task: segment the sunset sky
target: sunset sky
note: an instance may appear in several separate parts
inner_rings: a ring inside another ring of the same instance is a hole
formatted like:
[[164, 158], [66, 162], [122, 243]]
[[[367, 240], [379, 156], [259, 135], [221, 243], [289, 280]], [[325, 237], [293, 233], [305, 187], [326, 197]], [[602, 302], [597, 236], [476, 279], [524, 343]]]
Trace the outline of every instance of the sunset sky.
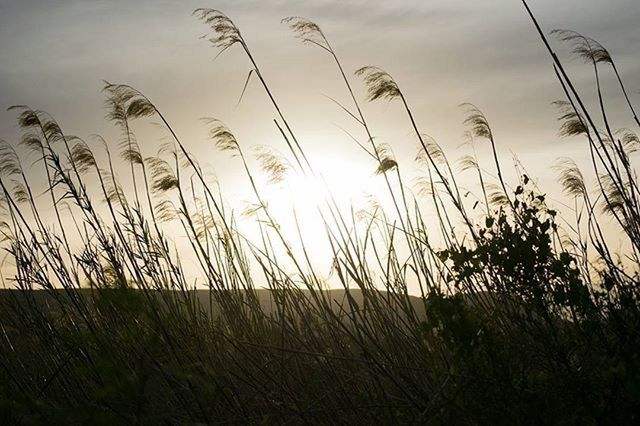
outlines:
[[[585, 140], [558, 138], [557, 114], [550, 102], [562, 97], [548, 55], [519, 0], [474, 1], [448, 0], [409, 1], [283, 0], [158, 1], [0, 0], [0, 108], [21, 103], [50, 112], [68, 133], [84, 137], [100, 133], [116, 147], [117, 131], [104, 118], [102, 80], [130, 84], [144, 93], [161, 109], [200, 161], [219, 177], [226, 196], [241, 203], [246, 182], [237, 174], [238, 164], [209, 143], [200, 117], [214, 117], [226, 122], [243, 146], [267, 145], [285, 150], [272, 121], [276, 115], [256, 80], [251, 81], [242, 103], [236, 105], [250, 68], [246, 58], [237, 45], [214, 60], [217, 51], [200, 38], [208, 29], [190, 13], [197, 7], [213, 7], [226, 13], [237, 24], [304, 145], [334, 183], [355, 192], [375, 187], [374, 165], [345, 134], [344, 129], [363, 139], [362, 130], [326, 96], [352, 107], [334, 65], [322, 50], [301, 44], [279, 20], [290, 15], [304, 16], [320, 24], [349, 72], [365, 65], [378, 65], [395, 77], [412, 107], [421, 130], [436, 139], [453, 159], [465, 153], [462, 102], [473, 102], [487, 115], [507, 166], [515, 153], [544, 187], [554, 185], [553, 161], [565, 155], [583, 162], [587, 154]], [[556, 28], [574, 29], [599, 41], [609, 49], [636, 101], [640, 87], [640, 8], [636, 0], [530, 0], [530, 5], [546, 31]], [[400, 164], [412, 171], [417, 146], [406, 118], [396, 103], [379, 102], [366, 106], [365, 112], [379, 141], [390, 143]], [[588, 100], [594, 94], [590, 69], [577, 60], [570, 61], [570, 49], [552, 40]], [[610, 75], [605, 74], [605, 92], [616, 127], [631, 126], [630, 116], [622, 114], [622, 96]], [[0, 112], [0, 138], [16, 143], [19, 136], [14, 112]], [[155, 154], [161, 142], [149, 136], [153, 133], [139, 124], [140, 143], [144, 156]], [[362, 82], [352, 77], [360, 99], [367, 97]]]

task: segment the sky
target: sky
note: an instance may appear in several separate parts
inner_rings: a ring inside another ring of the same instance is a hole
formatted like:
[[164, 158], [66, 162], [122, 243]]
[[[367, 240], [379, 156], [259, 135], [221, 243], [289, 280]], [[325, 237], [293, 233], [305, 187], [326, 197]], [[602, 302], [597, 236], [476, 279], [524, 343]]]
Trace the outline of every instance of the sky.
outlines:
[[[236, 47], [213, 61], [216, 51], [199, 38], [207, 29], [190, 13], [197, 7], [212, 7], [224, 11], [238, 24], [281, 103], [301, 132], [326, 133], [340, 116], [325, 95], [346, 101], [345, 93], [328, 57], [294, 39], [280, 19], [293, 14], [313, 19], [324, 29], [349, 71], [368, 64], [379, 65], [393, 75], [407, 94], [422, 128], [446, 147], [455, 148], [462, 133], [460, 103], [471, 102], [479, 106], [489, 118], [497, 135], [504, 136], [501, 146], [527, 156], [532, 149], [557, 147], [552, 101], [561, 97], [548, 57], [519, 0], [470, 1], [452, 0], [407, 1], [295, 0], [148, 1], [0, 0], [0, 108], [20, 103], [48, 111], [60, 121], [67, 131], [80, 136], [110, 131], [110, 125], [104, 119], [102, 81], [128, 83], [146, 93], [188, 137], [201, 138], [203, 129], [197, 118], [210, 115], [223, 120], [237, 132], [245, 134], [249, 146], [258, 136], [249, 127], [260, 126], [271, 132], [269, 117], [273, 115], [258, 85], [251, 85], [241, 106], [235, 106], [249, 68], [245, 57]], [[571, 28], [597, 39], [611, 51], [633, 93], [640, 89], [640, 58], [636, 49], [640, 42], [640, 8], [635, 0], [530, 0], [530, 4], [545, 29]], [[15, 135], [14, 112], [0, 112], [0, 135], [7, 140]], [[402, 123], [384, 123], [378, 132], [381, 137], [395, 137], [405, 130]], [[370, 113], [397, 114], [398, 107], [373, 105]], [[614, 102], [621, 95], [615, 90], [607, 96]], [[589, 74], [584, 73], [586, 90], [591, 89]]]
[[[238, 163], [213, 148], [200, 117], [214, 117], [226, 123], [244, 147], [266, 145], [284, 149], [272, 120], [276, 115], [256, 80], [251, 81], [241, 102], [237, 103], [250, 67], [238, 46], [215, 58], [217, 51], [200, 38], [208, 29], [191, 14], [196, 7], [211, 7], [225, 12], [240, 29], [280, 104], [312, 158], [316, 157], [336, 185], [353, 192], [364, 191], [380, 183], [373, 174], [375, 167], [344, 131], [362, 139], [361, 130], [328, 97], [349, 105], [349, 98], [330, 58], [318, 48], [301, 44], [280, 20], [287, 16], [303, 16], [320, 24], [349, 73], [364, 65], [378, 65], [394, 77], [407, 97], [421, 130], [435, 138], [453, 159], [465, 153], [462, 102], [473, 102], [488, 116], [502, 156], [509, 164], [514, 154], [551, 194], [558, 190], [552, 165], [557, 158], [569, 156], [586, 165], [587, 153], [585, 140], [559, 138], [557, 112], [550, 103], [563, 97], [551, 66], [551, 60], [519, 0], [412, 0], [408, 1], [318, 0], [119, 1], [115, 0], [0, 0], [0, 138], [16, 143], [19, 137], [14, 112], [3, 109], [18, 103], [52, 113], [67, 133], [84, 137], [101, 133], [116, 150], [118, 131], [105, 119], [103, 81], [130, 84], [146, 94], [160, 109], [194, 153], [219, 179], [227, 197], [236, 203], [246, 202], [247, 181], [239, 174]], [[556, 28], [573, 29], [597, 40], [610, 50], [634, 99], [639, 102], [640, 78], [640, 8], [636, 0], [529, 0], [530, 5], [546, 32]], [[397, 103], [379, 102], [364, 106], [377, 140], [391, 144], [398, 162], [419, 175], [413, 163], [417, 145], [405, 116]], [[587, 100], [593, 97], [594, 87], [589, 68], [571, 57], [568, 47], [552, 41]], [[612, 76], [604, 73], [604, 89], [611, 115], [618, 128], [632, 125]], [[161, 143], [152, 131], [141, 124], [136, 129], [144, 156], [155, 154]], [[366, 94], [362, 82], [352, 77], [357, 96], [364, 101]], [[486, 147], [480, 147], [480, 155], [487, 155]]]

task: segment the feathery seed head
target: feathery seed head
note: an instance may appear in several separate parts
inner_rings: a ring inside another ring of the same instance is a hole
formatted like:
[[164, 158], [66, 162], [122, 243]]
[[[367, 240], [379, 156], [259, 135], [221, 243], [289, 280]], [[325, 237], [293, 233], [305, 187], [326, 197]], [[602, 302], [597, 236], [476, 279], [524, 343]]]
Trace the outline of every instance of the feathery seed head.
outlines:
[[214, 35], [207, 40], [215, 47], [221, 49], [221, 52], [237, 43], [243, 43], [243, 40], [240, 31], [231, 19], [219, 10], [207, 8], [198, 8], [192, 13], [195, 15], [207, 25], [210, 27]]
[[604, 63], [613, 64], [612, 59], [608, 51], [598, 42], [575, 31], [562, 29], [557, 29], [550, 32], [562, 41], [572, 44], [572, 52], [576, 57], [581, 58], [587, 63]]
[[288, 25], [291, 30], [295, 33], [296, 37], [306, 43], [311, 43], [330, 51], [331, 50], [326, 41], [326, 39], [320, 27], [315, 23], [303, 17], [292, 16], [283, 19], [282, 22]]
[[71, 160], [75, 163], [77, 168], [80, 173], [84, 173], [96, 166], [96, 161], [94, 155], [92, 151], [87, 144], [83, 141], [78, 139], [78, 140], [71, 148]]
[[224, 123], [217, 119], [211, 118], [202, 118], [201, 120], [205, 122], [209, 127], [209, 138], [215, 142], [217, 148], [221, 151], [239, 151], [239, 145], [233, 133], [228, 129]]
[[469, 126], [473, 136], [481, 138], [492, 139], [493, 135], [489, 124], [487, 119], [480, 109], [474, 105], [469, 103], [465, 103], [460, 106], [467, 108], [467, 117], [464, 121], [463, 124]]
[[568, 158], [560, 158], [553, 167], [553, 168], [559, 172], [559, 179], [564, 191], [568, 194], [577, 197], [584, 197], [587, 193], [583, 175], [574, 161]]
[[355, 71], [355, 75], [363, 78], [368, 90], [368, 100], [372, 101], [380, 99], [392, 100], [401, 97], [401, 92], [397, 84], [389, 74], [378, 67], [370, 66], [365, 66]]
[[588, 135], [588, 129], [582, 116], [577, 112], [573, 108], [569, 102], [560, 100], [552, 103], [559, 109], [560, 113], [558, 120], [562, 122], [560, 129], [559, 134], [564, 137], [579, 135]]
[[256, 149], [256, 157], [260, 163], [263, 171], [267, 174], [269, 183], [276, 184], [281, 183], [286, 177], [288, 173], [292, 168], [290, 164], [285, 158], [266, 146], [258, 146]]

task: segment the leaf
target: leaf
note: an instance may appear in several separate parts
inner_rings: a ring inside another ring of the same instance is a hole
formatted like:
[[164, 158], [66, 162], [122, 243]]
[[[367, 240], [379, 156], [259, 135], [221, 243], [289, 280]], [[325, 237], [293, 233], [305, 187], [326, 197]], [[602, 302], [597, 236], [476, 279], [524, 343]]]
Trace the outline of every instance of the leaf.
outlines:
[[238, 106], [241, 102], [243, 98], [245, 92], [249, 83], [250, 79], [252, 75], [255, 71], [255, 69], [251, 69], [248, 74], [247, 78], [244, 84], [241, 94], [237, 103], [236, 106]]

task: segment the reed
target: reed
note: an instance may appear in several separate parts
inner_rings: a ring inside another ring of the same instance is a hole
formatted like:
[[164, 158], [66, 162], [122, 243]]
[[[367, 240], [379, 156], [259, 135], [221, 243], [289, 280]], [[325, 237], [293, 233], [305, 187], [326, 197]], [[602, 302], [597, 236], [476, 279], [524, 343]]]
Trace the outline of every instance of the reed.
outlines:
[[[612, 78], [619, 84], [629, 111], [629, 127], [640, 126], [631, 97], [610, 53], [597, 41], [569, 30], [544, 31], [524, 0], [523, 4], [550, 55], [559, 84], [559, 135], [585, 140], [593, 169], [584, 174], [571, 159], [559, 159], [555, 166], [570, 209], [554, 207], [521, 167], [518, 181], [506, 182], [496, 140], [487, 117], [474, 105], [466, 104], [470, 154], [452, 162], [436, 141], [423, 134], [401, 82], [379, 67], [364, 66], [350, 76], [320, 25], [299, 16], [283, 19], [297, 37], [333, 60], [351, 105], [335, 104], [362, 129], [353, 140], [375, 163], [392, 204], [390, 212], [377, 203], [362, 211], [338, 203], [330, 185], [324, 183], [325, 203], [316, 207], [334, 261], [329, 279], [309, 259], [315, 243], [305, 236], [295, 211], [289, 218], [277, 217], [257, 181], [281, 182], [294, 172], [322, 179], [240, 31], [230, 18], [218, 10], [198, 9], [193, 13], [211, 29], [210, 43], [220, 51], [240, 47], [250, 62], [249, 78], [257, 77], [276, 114], [275, 129], [287, 147], [285, 155], [267, 146], [256, 149], [257, 170], [249, 148], [220, 120], [205, 119], [211, 141], [243, 169], [254, 199], [244, 215], [255, 220], [256, 236], [244, 234], [234, 211], [226, 205], [217, 182], [210, 181], [169, 120], [147, 96], [129, 85], [105, 83], [107, 117], [120, 131], [119, 160], [109, 152], [107, 141], [87, 141], [68, 135], [48, 113], [23, 106], [12, 107], [24, 135], [21, 142], [45, 172], [44, 186], [33, 183], [23, 158], [6, 142], [0, 143], [1, 245], [7, 253], [0, 294], [0, 415], [1, 423], [346, 423], [630, 423], [639, 416], [640, 362], [639, 311], [640, 193], [634, 159], [640, 140], [633, 130], [615, 127], [607, 112], [602, 80]], [[375, 141], [375, 124], [367, 120], [367, 106], [353, 90], [359, 79], [366, 86], [368, 102], [388, 101], [407, 115], [405, 125], [418, 139], [417, 165], [424, 173], [412, 190], [391, 150]], [[570, 42], [574, 54], [592, 68], [597, 91], [596, 109], [589, 109], [553, 46]], [[172, 138], [149, 157], [135, 138], [138, 121], [157, 119]], [[621, 235], [623, 252], [616, 252], [601, 223], [604, 216], [613, 217]], [[460, 173], [474, 174], [480, 192], [473, 194], [460, 184]], [[482, 165], [473, 147], [488, 142], [493, 163]], [[189, 245], [183, 250], [168, 236], [167, 227], [180, 228]], [[117, 160], [128, 165], [127, 183], [119, 181], [114, 170]], [[184, 261], [191, 258], [200, 270], [196, 284], [188, 275]], [[285, 235], [283, 220], [294, 224], [298, 235]], [[428, 224], [427, 213], [437, 216], [437, 227]]]

